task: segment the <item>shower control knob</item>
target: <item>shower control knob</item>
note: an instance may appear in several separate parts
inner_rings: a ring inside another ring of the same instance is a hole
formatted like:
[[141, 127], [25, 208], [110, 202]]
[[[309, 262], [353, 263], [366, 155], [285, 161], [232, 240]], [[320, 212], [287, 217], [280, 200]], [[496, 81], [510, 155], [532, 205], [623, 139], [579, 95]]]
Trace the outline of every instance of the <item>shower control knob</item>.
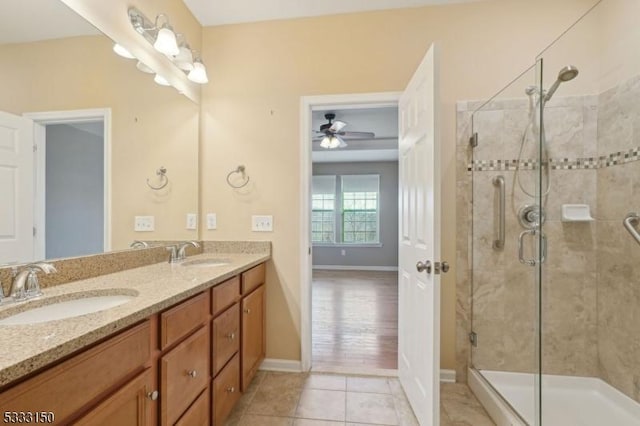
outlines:
[[426, 271], [429, 275], [431, 272], [432, 266], [431, 261], [428, 260], [423, 263], [422, 261], [418, 261], [416, 265], [417, 270], [418, 272], [422, 272]]

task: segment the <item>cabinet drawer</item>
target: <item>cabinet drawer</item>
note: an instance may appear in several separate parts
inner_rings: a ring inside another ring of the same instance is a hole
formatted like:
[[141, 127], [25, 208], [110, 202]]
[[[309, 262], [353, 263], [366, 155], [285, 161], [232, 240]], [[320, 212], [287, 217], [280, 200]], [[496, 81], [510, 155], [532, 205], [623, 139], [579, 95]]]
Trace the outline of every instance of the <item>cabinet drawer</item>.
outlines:
[[241, 395], [239, 387], [240, 373], [240, 363], [239, 354], [236, 354], [228, 364], [223, 369], [213, 382], [213, 402], [212, 407], [213, 411], [214, 425], [223, 425], [225, 420], [228, 416]]
[[208, 292], [204, 292], [164, 312], [160, 316], [160, 341], [161, 349], [164, 349], [184, 337], [207, 321], [209, 309]]
[[265, 264], [263, 263], [250, 269], [242, 274], [242, 294], [245, 295], [249, 293], [254, 289], [265, 282]]
[[161, 358], [160, 364], [161, 380], [160, 392], [161, 398], [161, 419], [163, 425], [172, 425], [207, 386], [210, 378], [209, 367], [210, 363], [209, 356], [209, 326], [204, 326]]
[[209, 388], [206, 388], [201, 394], [175, 425], [176, 426], [209, 426], [210, 422], [210, 408], [209, 401], [210, 395]]
[[214, 319], [213, 324], [213, 377], [217, 374], [232, 356], [239, 350], [240, 344], [240, 331], [239, 327], [240, 317], [240, 308], [238, 302], [221, 315]]
[[153, 424], [153, 410], [156, 406], [155, 402], [147, 396], [153, 391], [154, 375], [155, 371], [152, 369], [148, 369], [138, 376], [101, 403], [73, 425], [82, 426], [108, 426], [112, 425], [125, 426], [145, 426]]
[[240, 296], [240, 277], [236, 276], [212, 288], [212, 311], [214, 316], [220, 313], [230, 306], [238, 301]]
[[149, 320], [110, 339], [0, 394], [0, 406], [4, 412], [11, 411], [50, 411], [55, 413], [55, 424], [68, 424], [67, 418], [95, 399], [124, 381], [125, 378], [130, 377], [137, 371], [142, 371], [145, 363], [149, 360], [151, 348], [151, 330]]

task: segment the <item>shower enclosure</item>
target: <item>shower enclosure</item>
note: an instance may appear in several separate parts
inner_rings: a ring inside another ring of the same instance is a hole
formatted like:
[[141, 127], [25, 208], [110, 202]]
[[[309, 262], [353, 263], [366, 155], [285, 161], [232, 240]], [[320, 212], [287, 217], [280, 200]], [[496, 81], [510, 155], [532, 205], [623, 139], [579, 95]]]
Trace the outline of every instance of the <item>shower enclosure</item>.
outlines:
[[636, 17], [640, 15], [640, 2], [629, 0], [602, 0], [557, 40], [537, 56], [535, 63], [490, 100], [480, 102], [468, 101], [458, 104], [458, 117], [469, 117], [471, 138], [467, 152], [467, 177], [470, 181], [471, 211], [469, 223], [470, 314], [470, 385], [497, 423], [560, 426], [640, 425], [640, 157], [640, 32]]

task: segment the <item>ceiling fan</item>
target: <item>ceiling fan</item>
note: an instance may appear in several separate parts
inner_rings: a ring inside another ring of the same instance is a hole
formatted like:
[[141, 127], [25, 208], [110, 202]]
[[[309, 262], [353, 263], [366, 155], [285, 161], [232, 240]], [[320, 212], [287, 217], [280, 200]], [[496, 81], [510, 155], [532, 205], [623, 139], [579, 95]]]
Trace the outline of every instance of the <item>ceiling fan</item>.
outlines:
[[326, 113], [324, 116], [329, 122], [320, 126], [320, 130], [315, 130], [316, 135], [314, 138], [315, 140], [322, 139], [320, 143], [320, 147], [327, 149], [343, 148], [347, 146], [345, 139], [370, 139], [375, 137], [374, 132], [359, 132], [345, 131], [341, 130], [348, 124], [342, 121], [335, 120], [336, 115], [333, 113]]

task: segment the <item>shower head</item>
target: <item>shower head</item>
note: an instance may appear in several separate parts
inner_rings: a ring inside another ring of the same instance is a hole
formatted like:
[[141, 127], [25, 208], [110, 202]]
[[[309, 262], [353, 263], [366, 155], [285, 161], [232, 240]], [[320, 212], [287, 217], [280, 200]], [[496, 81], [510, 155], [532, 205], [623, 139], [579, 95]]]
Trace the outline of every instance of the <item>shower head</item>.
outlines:
[[559, 73], [557, 79], [550, 88], [547, 92], [544, 97], [544, 102], [548, 102], [552, 97], [556, 90], [557, 90], [561, 83], [569, 81], [575, 78], [579, 72], [575, 66], [569, 65], [562, 68]]

